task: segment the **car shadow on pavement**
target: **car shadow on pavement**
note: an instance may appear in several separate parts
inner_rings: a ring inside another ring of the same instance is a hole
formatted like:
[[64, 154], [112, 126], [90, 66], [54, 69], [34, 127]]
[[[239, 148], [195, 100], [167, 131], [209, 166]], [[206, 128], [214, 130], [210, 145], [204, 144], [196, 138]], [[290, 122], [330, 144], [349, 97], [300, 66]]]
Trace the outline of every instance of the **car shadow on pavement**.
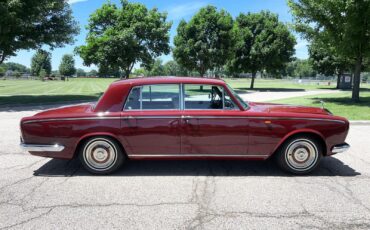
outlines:
[[[119, 171], [107, 176], [286, 176], [290, 177], [295, 176], [281, 171], [272, 160], [260, 161], [234, 161], [208, 160], [174, 161], [152, 160], [144, 161], [128, 161]], [[77, 159], [69, 160], [64, 160], [52, 159], [38, 169], [34, 171], [34, 176], [50, 177], [92, 176], [85, 170]], [[307, 176], [356, 176], [361, 174], [341, 161], [333, 157], [326, 157], [321, 162], [317, 169]]]

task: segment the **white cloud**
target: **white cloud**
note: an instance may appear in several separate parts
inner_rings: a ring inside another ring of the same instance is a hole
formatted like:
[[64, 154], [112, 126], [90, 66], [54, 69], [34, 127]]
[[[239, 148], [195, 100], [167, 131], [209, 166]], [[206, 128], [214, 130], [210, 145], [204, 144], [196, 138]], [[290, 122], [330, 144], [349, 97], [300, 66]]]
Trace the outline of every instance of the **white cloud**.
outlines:
[[68, 0], [67, 2], [71, 5], [79, 2], [84, 2], [88, 0]]
[[184, 17], [194, 13], [200, 9], [202, 7], [206, 5], [206, 3], [204, 2], [190, 2], [183, 4], [174, 6], [167, 9], [169, 19], [172, 20], [180, 19]]

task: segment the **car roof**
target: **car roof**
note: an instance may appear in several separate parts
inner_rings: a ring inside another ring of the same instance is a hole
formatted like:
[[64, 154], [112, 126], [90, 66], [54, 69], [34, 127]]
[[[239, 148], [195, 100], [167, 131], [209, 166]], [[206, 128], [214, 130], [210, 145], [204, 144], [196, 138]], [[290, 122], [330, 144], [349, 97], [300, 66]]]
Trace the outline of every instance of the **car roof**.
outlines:
[[149, 77], [133, 78], [121, 80], [119, 80], [113, 83], [112, 84], [116, 86], [121, 85], [131, 84], [134, 85], [157, 84], [161, 84], [172, 83], [177, 84], [181, 83], [196, 84], [213, 84], [220, 85], [224, 84], [224, 81], [219, 79], [200, 77], [179, 77], [169, 76], [165, 76], [163, 77]]

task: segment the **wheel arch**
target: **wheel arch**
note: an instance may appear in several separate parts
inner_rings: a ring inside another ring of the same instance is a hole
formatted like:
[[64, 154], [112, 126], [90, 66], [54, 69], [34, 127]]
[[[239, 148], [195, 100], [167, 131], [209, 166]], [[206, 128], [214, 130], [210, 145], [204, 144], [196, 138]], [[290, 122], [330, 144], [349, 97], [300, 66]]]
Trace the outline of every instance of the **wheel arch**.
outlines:
[[272, 152], [270, 156], [272, 156], [276, 154], [276, 153], [283, 144], [288, 140], [295, 137], [303, 135], [307, 135], [312, 137], [319, 141], [323, 150], [323, 156], [326, 156], [327, 154], [327, 146], [325, 141], [325, 137], [319, 132], [315, 130], [309, 129], [302, 129], [300, 130], [296, 130], [291, 132], [287, 134], [281, 139]]
[[111, 138], [116, 141], [116, 143], [120, 146], [122, 150], [124, 155], [126, 155], [126, 151], [124, 147], [120, 141], [119, 140], [117, 136], [111, 133], [105, 132], [93, 132], [95, 133], [90, 133], [86, 134], [81, 137], [80, 137], [75, 146], [75, 150], [73, 155], [73, 159], [74, 158], [78, 156], [78, 152], [80, 149], [83, 143], [90, 138], [93, 137], [99, 136], [100, 137], [107, 137]]

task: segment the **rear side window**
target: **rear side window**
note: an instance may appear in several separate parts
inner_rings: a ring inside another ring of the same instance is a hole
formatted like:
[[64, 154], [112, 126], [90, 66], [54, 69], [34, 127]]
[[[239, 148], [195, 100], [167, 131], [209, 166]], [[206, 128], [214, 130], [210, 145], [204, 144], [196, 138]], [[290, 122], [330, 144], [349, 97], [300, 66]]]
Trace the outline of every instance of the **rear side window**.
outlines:
[[180, 109], [180, 85], [176, 84], [162, 84], [158, 85], [146, 85], [138, 87], [134, 87], [131, 91], [126, 102], [124, 109], [127, 110], [176, 110]]

